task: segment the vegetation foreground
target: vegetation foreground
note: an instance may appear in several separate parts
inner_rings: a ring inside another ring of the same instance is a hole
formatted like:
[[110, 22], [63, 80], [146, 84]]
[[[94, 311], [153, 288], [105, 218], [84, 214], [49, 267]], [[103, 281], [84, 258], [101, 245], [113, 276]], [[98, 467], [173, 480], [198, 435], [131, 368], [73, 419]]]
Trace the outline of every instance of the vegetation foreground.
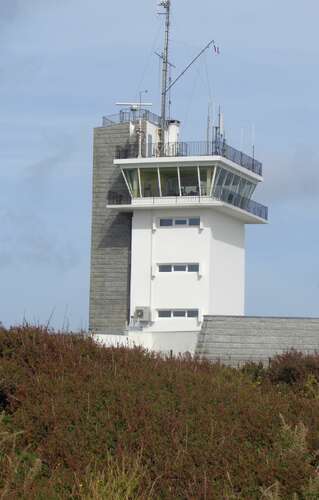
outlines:
[[0, 327], [0, 498], [51, 499], [262, 499], [319, 499], [319, 479], [317, 468], [319, 461], [319, 356], [304, 356], [294, 352], [275, 358], [268, 369], [252, 364], [238, 370], [189, 359], [165, 359], [138, 349], [134, 350], [102, 348], [87, 338], [52, 333], [43, 329], [25, 326], [8, 330]]

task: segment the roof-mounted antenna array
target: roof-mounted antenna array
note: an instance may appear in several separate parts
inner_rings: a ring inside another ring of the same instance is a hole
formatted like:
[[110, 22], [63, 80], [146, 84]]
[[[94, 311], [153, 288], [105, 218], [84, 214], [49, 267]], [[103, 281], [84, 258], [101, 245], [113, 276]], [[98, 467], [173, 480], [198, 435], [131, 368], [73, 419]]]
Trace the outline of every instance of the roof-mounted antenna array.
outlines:
[[160, 139], [160, 154], [164, 147], [165, 137], [165, 132], [167, 125], [167, 120], [166, 116], [167, 112], [167, 96], [173, 87], [188, 70], [202, 55], [205, 52], [213, 45], [215, 54], [220, 55], [220, 48], [215, 43], [215, 39], [211, 40], [192, 60], [186, 67], [177, 77], [174, 81], [168, 81], [168, 77], [169, 73], [168, 70], [171, 65], [168, 58], [169, 52], [169, 38], [170, 24], [171, 0], [162, 0], [159, 4], [159, 6], [163, 7], [164, 11], [158, 14], [165, 15], [165, 25], [164, 48], [163, 52], [160, 56], [162, 59], [162, 76], [161, 99], [161, 116]]
[[160, 7], [163, 7], [164, 11], [162, 14], [165, 15], [165, 26], [164, 45], [164, 49], [162, 55], [162, 75], [161, 98], [161, 116], [160, 139], [160, 151], [164, 148], [165, 135], [166, 125], [166, 116], [168, 83], [169, 47], [170, 16], [171, 0], [162, 0], [159, 4]]

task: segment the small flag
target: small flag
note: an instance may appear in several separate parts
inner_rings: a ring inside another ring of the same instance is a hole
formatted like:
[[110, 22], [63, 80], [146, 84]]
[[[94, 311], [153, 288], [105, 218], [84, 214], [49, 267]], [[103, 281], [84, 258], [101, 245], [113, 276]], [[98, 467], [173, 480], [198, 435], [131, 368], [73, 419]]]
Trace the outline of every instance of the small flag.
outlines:
[[219, 46], [217, 46], [214, 44], [213, 46], [214, 52], [216, 55], [220, 55], [220, 50]]

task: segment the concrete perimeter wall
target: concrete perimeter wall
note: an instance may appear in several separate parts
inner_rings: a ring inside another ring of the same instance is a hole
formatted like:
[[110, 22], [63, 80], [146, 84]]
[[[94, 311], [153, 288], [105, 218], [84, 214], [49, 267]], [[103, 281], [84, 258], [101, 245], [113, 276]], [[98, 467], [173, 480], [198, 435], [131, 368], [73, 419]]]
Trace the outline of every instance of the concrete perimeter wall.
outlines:
[[113, 165], [114, 155], [116, 147], [128, 144], [130, 138], [129, 129], [129, 123], [94, 129], [93, 193], [92, 218], [90, 300], [89, 330], [99, 333], [121, 334], [124, 330], [129, 316], [129, 293], [131, 246], [131, 223], [132, 215], [127, 213], [121, 213], [106, 208], [108, 195], [110, 191], [127, 196], [128, 191], [119, 168]]
[[199, 357], [213, 361], [219, 361], [225, 364], [235, 366], [250, 361], [268, 363], [270, 358], [277, 354], [282, 353], [293, 348], [304, 353], [313, 353], [319, 350], [319, 319], [311, 318], [248, 317], [220, 316], [205, 316], [201, 331], [199, 335], [195, 353]]

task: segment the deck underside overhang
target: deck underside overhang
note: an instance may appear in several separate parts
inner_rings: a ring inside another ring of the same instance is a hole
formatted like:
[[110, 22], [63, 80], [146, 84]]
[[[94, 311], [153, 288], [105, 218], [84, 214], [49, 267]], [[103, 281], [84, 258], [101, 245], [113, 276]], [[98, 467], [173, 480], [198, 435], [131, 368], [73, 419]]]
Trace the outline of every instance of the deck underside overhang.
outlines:
[[187, 208], [204, 209], [211, 209], [241, 221], [245, 224], [267, 224], [267, 220], [257, 216], [237, 207], [228, 204], [218, 200], [207, 199], [208, 197], [197, 198], [196, 200], [191, 200], [186, 198], [178, 199], [180, 198], [166, 199], [158, 197], [159, 198], [148, 198], [132, 200], [131, 204], [115, 205], [109, 204], [105, 208], [123, 212], [133, 212], [137, 210], [151, 210], [151, 211], [179, 209], [184, 210]]

